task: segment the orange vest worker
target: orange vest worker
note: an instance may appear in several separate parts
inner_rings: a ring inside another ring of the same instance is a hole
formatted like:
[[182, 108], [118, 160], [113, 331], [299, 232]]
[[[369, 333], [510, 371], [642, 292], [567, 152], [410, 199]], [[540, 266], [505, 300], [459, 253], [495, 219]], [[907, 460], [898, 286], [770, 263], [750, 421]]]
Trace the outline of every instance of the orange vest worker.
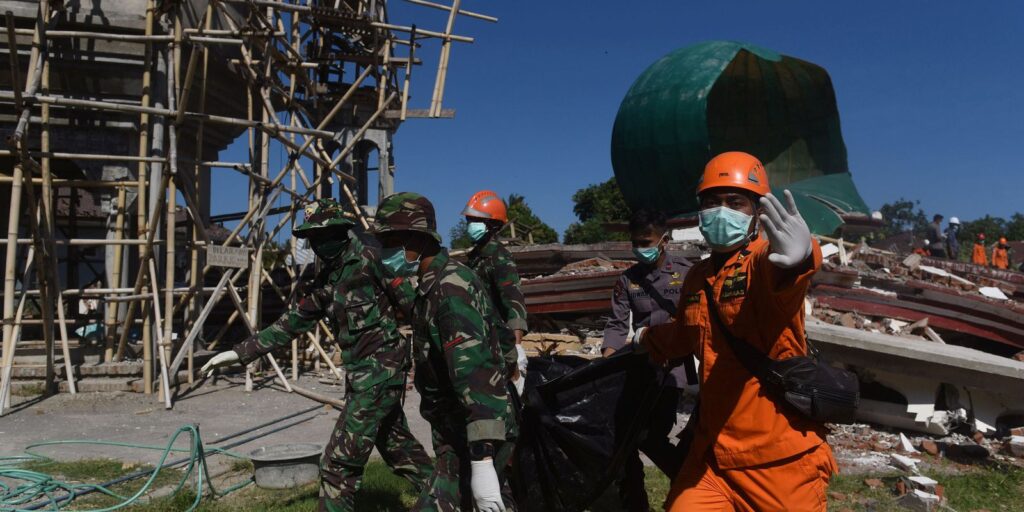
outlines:
[[976, 242], [973, 247], [972, 258], [972, 263], [983, 266], [987, 266], [988, 264], [987, 256], [984, 244], [980, 242]]
[[992, 266], [999, 269], [1009, 269], [1009, 261], [1006, 238], [1000, 238], [999, 243], [992, 249]]
[[[767, 396], [756, 378], [746, 370], [709, 314], [704, 288], [706, 282], [713, 288], [721, 319], [732, 332], [776, 360], [806, 354], [803, 303], [812, 276], [821, 265], [821, 248], [813, 241], [787, 190], [788, 209], [769, 193], [763, 166], [752, 155], [729, 163], [740, 170], [729, 183], [720, 158], [737, 153], [726, 153], [711, 160], [697, 193], [701, 196], [701, 229], [713, 250], [712, 257], [697, 263], [685, 277], [675, 321], [645, 329], [637, 336], [657, 363], [695, 353], [701, 362], [701, 403], [692, 448], [673, 484], [666, 505], [670, 511], [740, 510], [745, 511], [785, 510], [826, 511], [828, 481], [837, 468], [823, 426], [781, 406]], [[730, 229], [716, 231], [715, 223], [705, 220], [706, 213], [740, 219], [734, 211], [717, 210], [718, 201], [729, 207], [725, 192], [737, 189], [766, 197], [761, 204], [765, 213], [741, 242], [725, 235], [726, 249], [714, 245]], [[760, 235], [757, 225], [763, 225], [766, 231]], [[759, 186], [746, 186], [753, 179]], [[706, 197], [708, 189], [715, 198]]]

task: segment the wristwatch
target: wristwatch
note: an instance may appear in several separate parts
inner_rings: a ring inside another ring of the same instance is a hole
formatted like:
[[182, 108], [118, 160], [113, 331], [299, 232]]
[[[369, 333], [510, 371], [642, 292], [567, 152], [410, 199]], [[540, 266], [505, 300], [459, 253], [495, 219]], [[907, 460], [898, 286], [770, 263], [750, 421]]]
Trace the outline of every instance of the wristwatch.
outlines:
[[489, 457], [494, 458], [495, 450], [493, 443], [489, 441], [476, 441], [469, 443], [469, 451], [471, 460], [479, 461]]

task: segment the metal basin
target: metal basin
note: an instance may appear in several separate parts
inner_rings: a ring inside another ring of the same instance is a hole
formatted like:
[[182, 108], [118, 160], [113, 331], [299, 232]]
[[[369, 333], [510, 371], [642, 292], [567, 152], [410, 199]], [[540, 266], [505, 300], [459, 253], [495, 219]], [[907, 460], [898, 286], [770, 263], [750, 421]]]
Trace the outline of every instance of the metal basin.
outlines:
[[277, 489], [283, 489], [301, 486], [318, 480], [319, 462], [323, 447], [317, 444], [305, 443], [298, 444], [284, 444], [262, 447], [249, 453], [254, 467], [254, 478], [256, 485], [262, 488]]

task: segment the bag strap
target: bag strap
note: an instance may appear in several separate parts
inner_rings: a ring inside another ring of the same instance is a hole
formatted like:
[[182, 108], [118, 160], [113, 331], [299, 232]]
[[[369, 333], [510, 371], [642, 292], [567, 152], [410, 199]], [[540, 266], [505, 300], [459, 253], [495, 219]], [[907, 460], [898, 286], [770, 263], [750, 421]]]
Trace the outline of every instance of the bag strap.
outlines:
[[705, 282], [704, 291], [708, 305], [709, 315], [720, 329], [736, 356], [747, 370], [760, 380], [773, 382], [778, 379], [772, 379], [773, 374], [770, 370], [770, 364], [774, 361], [741, 338], [735, 336], [721, 318], [715, 298], [713, 287]]

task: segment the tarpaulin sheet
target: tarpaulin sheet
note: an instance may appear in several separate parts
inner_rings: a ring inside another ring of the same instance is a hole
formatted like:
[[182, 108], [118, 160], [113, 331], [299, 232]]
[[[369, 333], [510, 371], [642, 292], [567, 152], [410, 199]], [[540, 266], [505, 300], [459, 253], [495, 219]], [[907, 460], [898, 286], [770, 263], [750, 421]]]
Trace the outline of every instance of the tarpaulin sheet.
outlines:
[[513, 465], [516, 501], [522, 511], [583, 511], [603, 493], [621, 471], [626, 455], [635, 448], [640, 434], [650, 415], [661, 387], [646, 355], [622, 351], [611, 357], [593, 360], [567, 356], [530, 358], [518, 441]]

